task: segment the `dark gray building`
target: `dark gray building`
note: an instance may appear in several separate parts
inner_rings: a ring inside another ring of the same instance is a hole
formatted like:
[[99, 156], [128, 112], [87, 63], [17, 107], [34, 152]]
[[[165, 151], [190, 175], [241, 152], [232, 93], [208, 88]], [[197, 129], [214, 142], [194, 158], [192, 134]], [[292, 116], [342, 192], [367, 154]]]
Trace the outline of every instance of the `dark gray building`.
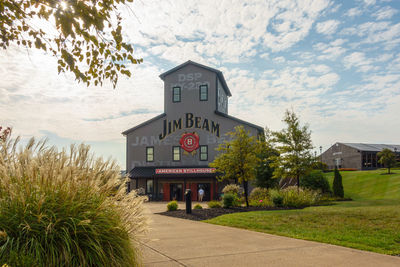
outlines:
[[321, 154], [321, 161], [327, 164], [330, 169], [332, 169], [336, 166], [339, 168], [352, 168], [360, 170], [368, 170], [383, 167], [378, 161], [379, 159], [377, 154], [381, 151], [386, 148], [396, 153], [398, 160], [400, 156], [400, 145], [376, 144], [350, 143], [338, 143], [333, 144], [328, 150]]
[[129, 189], [140, 189], [152, 199], [167, 200], [175, 199], [182, 200], [185, 189], [192, 189], [193, 200], [197, 199], [198, 188], [203, 188], [205, 192], [204, 200], [216, 199], [222, 188], [222, 184], [217, 183], [215, 170], [207, 166], [216, 156], [215, 148], [227, 139], [226, 133], [234, 130], [236, 126], [241, 125], [254, 136], [263, 132], [263, 128], [228, 115], [228, 97], [232, 96], [221, 71], [191, 61], [187, 62], [159, 75], [164, 82], [164, 113], [121, 133], [126, 136], [126, 167], [130, 178]]

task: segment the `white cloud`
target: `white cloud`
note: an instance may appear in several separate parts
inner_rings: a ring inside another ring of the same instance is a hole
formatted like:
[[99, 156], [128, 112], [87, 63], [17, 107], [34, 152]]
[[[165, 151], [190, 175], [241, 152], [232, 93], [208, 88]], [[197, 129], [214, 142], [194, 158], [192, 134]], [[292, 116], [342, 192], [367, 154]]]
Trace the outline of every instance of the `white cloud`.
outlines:
[[376, 0], [363, 0], [363, 1], [366, 6], [375, 5], [376, 4]]
[[323, 22], [317, 23], [316, 28], [317, 32], [321, 34], [328, 35], [335, 33], [340, 23], [339, 21], [335, 20], [328, 20]]
[[346, 28], [342, 30], [341, 34], [346, 35], [356, 35], [362, 39], [356, 45], [363, 44], [369, 44], [382, 43], [385, 50], [390, 50], [396, 47], [400, 44], [400, 23], [394, 24], [387, 21], [383, 21], [377, 22], [371, 21], [359, 25], [355, 27]]
[[356, 71], [365, 72], [372, 70], [374, 67], [371, 60], [367, 58], [366, 59], [365, 53], [361, 52], [354, 52], [349, 55], [345, 57], [344, 58], [344, 63], [345, 67], [349, 69], [349, 68], [356, 67]]
[[320, 60], [335, 60], [346, 52], [346, 50], [342, 45], [348, 40], [341, 39], [337, 39], [327, 44], [325, 43], [317, 43], [312, 47], [320, 53], [317, 58]]
[[384, 7], [378, 10], [376, 13], [372, 14], [372, 16], [376, 17], [377, 20], [380, 20], [389, 19], [398, 12], [397, 10], [392, 8], [388, 6], [386, 7]]
[[[137, 18], [124, 21], [130, 30], [129, 35], [135, 43], [150, 48], [163, 58], [173, 62], [181, 62], [183, 57], [190, 58], [218, 57], [223, 62], [230, 62], [237, 63], [254, 56], [256, 52], [255, 47], [261, 43], [265, 49], [269, 49], [273, 51], [279, 51], [287, 49], [303, 39], [309, 32], [313, 23], [330, 4], [330, 0], [295, 2], [290, 0], [269, 2], [256, 1], [252, 2], [245, 2], [237, 0], [232, 2], [225, 1], [221, 2], [197, 1], [188, 5], [185, 0], [171, 2], [165, 1], [161, 3], [157, 1], [135, 1], [132, 5], [132, 9], [140, 11], [135, 13]], [[181, 51], [179, 59], [176, 55], [177, 49]]]
[[354, 17], [359, 16], [363, 13], [361, 9], [357, 8], [352, 8], [348, 10], [347, 10], [345, 14], [346, 15], [350, 17]]

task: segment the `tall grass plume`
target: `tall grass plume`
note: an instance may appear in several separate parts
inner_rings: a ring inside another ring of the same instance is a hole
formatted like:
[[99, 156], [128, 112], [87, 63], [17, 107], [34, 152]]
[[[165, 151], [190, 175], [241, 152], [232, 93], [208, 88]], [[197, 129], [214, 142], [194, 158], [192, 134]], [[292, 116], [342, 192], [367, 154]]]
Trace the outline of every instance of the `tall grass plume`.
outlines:
[[119, 169], [114, 161], [105, 161], [94, 156], [87, 145], [71, 145], [69, 149], [58, 150], [54, 147], [48, 146], [45, 141], [36, 141], [32, 138], [24, 148], [17, 148], [19, 140], [0, 140], [0, 265], [7, 264], [11, 266], [135, 266], [141, 263], [138, 245], [139, 238], [147, 230], [147, 220], [143, 212], [143, 198], [139, 197], [133, 192], [125, 194], [124, 180], [120, 178]]

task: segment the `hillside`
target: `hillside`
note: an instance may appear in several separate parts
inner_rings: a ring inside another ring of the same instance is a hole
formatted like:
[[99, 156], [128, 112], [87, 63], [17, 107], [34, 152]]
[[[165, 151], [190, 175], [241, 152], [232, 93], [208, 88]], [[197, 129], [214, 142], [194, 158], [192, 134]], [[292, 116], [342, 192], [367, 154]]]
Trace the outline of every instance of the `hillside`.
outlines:
[[[343, 184], [345, 192], [345, 196], [353, 198], [355, 200], [375, 200], [379, 199], [394, 200], [400, 200], [400, 170], [392, 170], [396, 174], [386, 175], [386, 169], [380, 169], [382, 170], [364, 171], [342, 171], [340, 172], [343, 178]], [[332, 185], [333, 177], [333, 172], [325, 174]]]

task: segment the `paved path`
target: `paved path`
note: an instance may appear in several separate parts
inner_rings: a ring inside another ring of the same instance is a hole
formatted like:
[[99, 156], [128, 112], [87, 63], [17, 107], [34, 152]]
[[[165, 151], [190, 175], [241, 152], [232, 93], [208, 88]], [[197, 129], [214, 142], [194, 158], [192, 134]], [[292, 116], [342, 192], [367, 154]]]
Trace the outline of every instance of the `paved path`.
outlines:
[[[151, 266], [280, 266], [380, 266], [400, 266], [400, 258], [315, 242], [295, 239], [228, 227], [180, 219], [154, 214], [156, 212], [165, 211], [167, 203], [146, 203], [146, 208], [152, 219], [150, 232], [143, 244], [144, 266]], [[184, 208], [184, 204], [180, 203], [180, 208]]]

